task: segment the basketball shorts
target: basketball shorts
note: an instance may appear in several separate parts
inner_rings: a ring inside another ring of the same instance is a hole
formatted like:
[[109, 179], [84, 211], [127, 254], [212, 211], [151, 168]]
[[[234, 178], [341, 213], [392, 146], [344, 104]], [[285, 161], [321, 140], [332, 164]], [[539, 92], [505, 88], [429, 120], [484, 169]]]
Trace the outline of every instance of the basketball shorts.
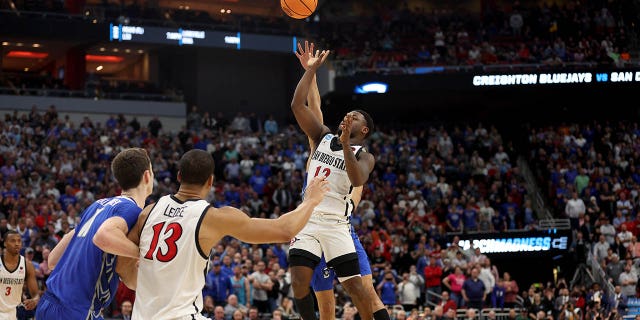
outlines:
[[297, 255], [306, 257], [318, 263], [323, 255], [329, 266], [336, 262], [335, 258], [342, 257], [338, 260], [344, 259], [345, 256], [355, 258], [355, 248], [350, 229], [350, 223], [342, 217], [334, 215], [325, 215], [314, 212], [304, 228], [291, 240], [289, 251], [290, 257]]
[[104, 319], [101, 312], [90, 314], [88, 310], [82, 313], [66, 308], [57, 298], [45, 292], [38, 303], [35, 314], [35, 318], [39, 320], [50, 320], [73, 319], [79, 319], [102, 320]]
[[[314, 270], [311, 285], [314, 291], [333, 290], [334, 287], [333, 282], [336, 276], [334, 270], [328, 267], [323, 255], [319, 264]], [[371, 275], [372, 273], [367, 254], [354, 230], [351, 228], [351, 235], [358, 257], [361, 276]]]

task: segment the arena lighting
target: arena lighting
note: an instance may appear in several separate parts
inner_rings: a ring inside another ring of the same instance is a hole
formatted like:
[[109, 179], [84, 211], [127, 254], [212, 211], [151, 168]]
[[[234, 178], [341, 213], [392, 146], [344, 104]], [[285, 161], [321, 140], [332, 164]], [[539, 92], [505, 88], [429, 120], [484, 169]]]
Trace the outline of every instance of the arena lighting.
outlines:
[[367, 83], [357, 86], [356, 87], [354, 91], [356, 94], [377, 93], [386, 93], [389, 86], [385, 83], [377, 82], [369, 82], [371, 83]]
[[119, 63], [123, 61], [124, 59], [123, 57], [110, 55], [86, 55], [84, 60], [91, 62], [100, 62], [115, 63]]
[[48, 53], [41, 52], [23, 51], [9, 51], [6, 57], [17, 58], [38, 59], [43, 59], [47, 57]]

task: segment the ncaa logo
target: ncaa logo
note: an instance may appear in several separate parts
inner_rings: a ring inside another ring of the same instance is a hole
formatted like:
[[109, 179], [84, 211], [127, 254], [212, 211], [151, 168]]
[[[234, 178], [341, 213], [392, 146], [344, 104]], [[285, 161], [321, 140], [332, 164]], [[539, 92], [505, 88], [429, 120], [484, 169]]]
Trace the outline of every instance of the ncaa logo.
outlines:
[[328, 267], [324, 267], [326, 268], [323, 268], [322, 272], [323, 274], [323, 278], [326, 279], [330, 277], [330, 271]]

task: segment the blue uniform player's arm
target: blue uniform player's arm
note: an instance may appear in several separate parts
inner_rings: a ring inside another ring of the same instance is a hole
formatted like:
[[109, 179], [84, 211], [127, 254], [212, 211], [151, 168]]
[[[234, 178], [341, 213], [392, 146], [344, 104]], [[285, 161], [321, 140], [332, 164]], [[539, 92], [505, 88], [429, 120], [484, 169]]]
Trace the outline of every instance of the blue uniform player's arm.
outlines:
[[51, 271], [55, 268], [58, 262], [65, 251], [70, 241], [73, 237], [75, 233], [75, 229], [71, 230], [71, 231], [64, 235], [62, 239], [58, 243], [51, 251], [48, 258], [48, 267]]

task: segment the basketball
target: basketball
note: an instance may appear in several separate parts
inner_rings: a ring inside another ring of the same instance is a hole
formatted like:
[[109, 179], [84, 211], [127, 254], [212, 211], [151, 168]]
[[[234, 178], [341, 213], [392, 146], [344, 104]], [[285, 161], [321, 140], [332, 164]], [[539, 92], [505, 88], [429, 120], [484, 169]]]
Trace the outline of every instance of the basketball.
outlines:
[[281, 7], [284, 12], [289, 16], [295, 19], [303, 19], [311, 15], [315, 10], [317, 6], [317, 0], [281, 0]]

